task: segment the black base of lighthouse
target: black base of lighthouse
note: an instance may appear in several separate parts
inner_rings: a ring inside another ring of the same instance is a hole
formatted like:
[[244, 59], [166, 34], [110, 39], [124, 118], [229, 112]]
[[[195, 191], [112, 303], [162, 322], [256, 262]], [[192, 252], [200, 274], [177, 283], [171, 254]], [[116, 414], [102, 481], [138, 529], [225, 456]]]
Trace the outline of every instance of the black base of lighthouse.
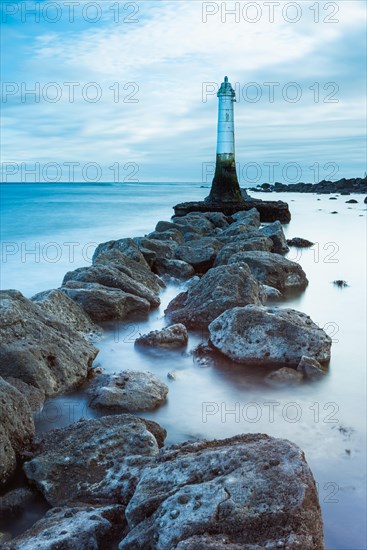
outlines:
[[217, 155], [216, 162], [216, 168], [210, 194], [204, 201], [208, 204], [217, 204], [230, 203], [234, 202], [239, 203], [243, 201], [243, 199], [236, 172], [236, 165], [234, 155]]

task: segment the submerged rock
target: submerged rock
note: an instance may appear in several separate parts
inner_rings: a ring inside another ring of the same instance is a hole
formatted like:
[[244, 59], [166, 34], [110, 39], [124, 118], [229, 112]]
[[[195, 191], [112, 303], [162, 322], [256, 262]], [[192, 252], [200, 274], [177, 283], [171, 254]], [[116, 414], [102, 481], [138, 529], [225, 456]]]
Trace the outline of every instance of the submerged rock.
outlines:
[[89, 283], [78, 281], [69, 281], [62, 287], [62, 291], [82, 307], [96, 323], [112, 320], [123, 320], [131, 316], [145, 316], [149, 313], [151, 306], [148, 300], [123, 291], [117, 288], [107, 287], [97, 283]]
[[256, 251], [251, 252], [242, 252], [234, 255], [229, 259], [229, 264], [240, 262], [244, 262], [248, 265], [253, 276], [262, 283], [275, 288], [282, 292], [288, 289], [303, 289], [308, 285], [308, 281], [306, 275], [301, 266], [297, 263], [289, 260], [278, 254], [268, 252]]
[[166, 435], [166, 431], [154, 422], [126, 414], [126, 415], [107, 416], [94, 420], [80, 421], [68, 427], [49, 432], [37, 441], [33, 459], [23, 465], [27, 478], [35, 484], [52, 506], [59, 506], [74, 502], [103, 503], [127, 503], [133, 492], [142, 467], [150, 462], [152, 458], [157, 455]]
[[322, 363], [329, 361], [330, 357], [331, 339], [324, 330], [320, 328], [305, 314], [292, 309], [271, 308], [249, 305], [245, 307], [239, 307], [226, 311], [209, 325], [211, 343], [221, 352], [236, 362], [267, 366], [282, 365], [297, 367], [303, 355], [310, 355]]
[[16, 517], [25, 512], [26, 508], [30, 506], [32, 502], [35, 497], [36, 492], [32, 490], [28, 487], [18, 487], [20, 488], [13, 489], [1, 496], [0, 497], [0, 522], [4, 517], [11, 518]]
[[14, 539], [9, 544], [9, 549], [14, 550], [62, 550], [74, 550], [78, 549], [95, 550], [99, 548], [112, 548], [116, 542], [116, 538], [121, 538], [125, 527], [124, 512], [124, 507], [118, 505], [94, 507], [79, 504], [78, 506], [72, 507], [55, 508], [48, 511], [44, 518], [40, 520], [27, 531]]
[[186, 327], [183, 324], [179, 323], [164, 328], [160, 330], [151, 331], [151, 332], [136, 339], [135, 344], [144, 346], [148, 346], [166, 348], [179, 348], [187, 345], [188, 339], [188, 335]]
[[316, 380], [320, 379], [324, 377], [326, 373], [318, 361], [312, 357], [302, 356], [302, 357], [298, 366], [297, 371], [303, 375], [303, 377], [309, 380]]
[[35, 431], [34, 423], [32, 413], [27, 400], [18, 390], [0, 377], [0, 486], [6, 483], [14, 473], [19, 459], [23, 452], [30, 449]]
[[0, 335], [2, 343], [0, 355], [0, 376], [18, 378], [24, 382], [41, 390], [48, 396], [70, 389], [85, 379], [98, 350], [67, 325], [57, 320], [55, 316], [47, 313], [34, 302], [27, 299], [17, 290], [0, 291], [1, 303]]
[[155, 464], [145, 470], [126, 509], [126, 516], [130, 532], [124, 537], [119, 546], [120, 550], [140, 550], [151, 548], [162, 550], [183, 549], [232, 549], [279, 548], [281, 544], [284, 548], [308, 550], [324, 549], [322, 520], [315, 482], [301, 450], [287, 440], [275, 439], [259, 434], [247, 434], [220, 441], [203, 441], [183, 444], [165, 450]]
[[268, 237], [272, 240], [273, 245], [272, 252], [283, 255], [289, 252], [289, 248], [287, 244], [286, 237], [285, 237], [282, 225], [279, 221], [276, 221], [260, 229], [261, 233]]
[[292, 368], [284, 367], [271, 373], [265, 377], [265, 381], [272, 385], [279, 386], [297, 385], [301, 383], [303, 379], [303, 374]]
[[98, 408], [117, 410], [121, 412], [132, 412], [153, 410], [165, 402], [168, 391], [168, 387], [150, 372], [134, 371], [127, 370], [114, 375], [106, 374], [101, 374], [96, 376], [87, 391], [90, 406]]
[[250, 303], [261, 304], [264, 298], [261, 284], [252, 276], [248, 267], [242, 263], [225, 266], [221, 266], [211, 269], [195, 284], [172, 300], [164, 313], [175, 323], [182, 323], [187, 327], [193, 329], [207, 328], [208, 324], [223, 312], [237, 305], [246, 305]]

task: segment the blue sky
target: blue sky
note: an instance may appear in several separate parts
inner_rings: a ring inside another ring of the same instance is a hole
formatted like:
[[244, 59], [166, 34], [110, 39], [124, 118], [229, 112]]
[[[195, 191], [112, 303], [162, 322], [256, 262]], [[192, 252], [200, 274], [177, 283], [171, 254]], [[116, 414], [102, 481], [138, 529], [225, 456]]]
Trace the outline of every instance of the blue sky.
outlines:
[[[210, 184], [215, 160], [217, 99], [213, 91], [226, 74], [238, 92], [235, 108], [236, 152], [240, 182], [244, 185], [274, 181], [313, 181], [325, 178], [362, 177], [366, 169], [365, 138], [366, 94], [366, 3], [362, 1], [319, 2], [318, 23], [313, 1], [275, 2], [273, 23], [266, 3], [258, 1], [256, 10], [245, 2], [158, 1], [120, 2], [79, 0], [75, 5], [74, 20], [70, 20], [70, 7], [64, 2], [44, 1], [2, 2], [2, 147], [3, 181], [27, 181], [56, 179], [81, 181], [96, 178], [105, 181], [137, 179], [141, 181], [195, 181]], [[39, 96], [23, 93], [36, 87], [41, 91]], [[92, 101], [96, 94], [102, 94], [98, 102], [87, 101], [86, 94]], [[39, 170], [40, 178], [25, 171], [33, 169]], [[225, 11], [235, 8], [239, 9], [237, 17]], [[270, 88], [274, 89], [274, 101], [270, 101]], [[58, 101], [52, 101], [57, 93], [61, 96]], [[75, 96], [71, 103], [72, 85]], [[299, 101], [291, 101], [298, 93]]]

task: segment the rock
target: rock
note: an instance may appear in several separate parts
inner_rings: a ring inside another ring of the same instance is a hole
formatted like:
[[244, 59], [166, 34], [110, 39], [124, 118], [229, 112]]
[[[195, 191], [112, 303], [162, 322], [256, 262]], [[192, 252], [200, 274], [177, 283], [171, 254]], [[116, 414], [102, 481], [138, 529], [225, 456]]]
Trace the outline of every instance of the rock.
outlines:
[[266, 301], [277, 301], [281, 300], [283, 296], [282, 295], [280, 291], [273, 287], [267, 285], [263, 285], [263, 289], [265, 293], [266, 299]]
[[82, 307], [92, 319], [96, 323], [112, 320], [123, 320], [131, 316], [145, 316], [149, 313], [151, 306], [148, 300], [125, 292], [116, 288], [106, 287], [97, 283], [86, 283], [78, 281], [69, 281], [62, 287], [62, 291]]
[[158, 275], [162, 276], [166, 275], [174, 278], [181, 279], [188, 279], [194, 276], [195, 272], [194, 268], [191, 265], [184, 261], [175, 259], [158, 259], [155, 264], [154, 268]]
[[32, 413], [27, 400], [17, 389], [6, 382], [0, 376], [0, 486], [5, 484], [11, 477], [14, 473], [18, 462], [23, 452], [28, 450], [31, 446], [35, 430]]
[[149, 269], [149, 266], [145, 259], [143, 255], [133, 240], [129, 238], [125, 238], [118, 240], [114, 240], [99, 244], [94, 252], [92, 260], [94, 265], [96, 262], [96, 260], [99, 256], [112, 250], [117, 250], [121, 252], [136, 262]]
[[167, 378], [170, 380], [177, 380], [177, 375], [176, 371], [172, 371], [167, 373]]
[[98, 255], [94, 261], [94, 265], [102, 265], [113, 266], [136, 281], [142, 284], [153, 292], [158, 293], [162, 287], [165, 287], [164, 283], [154, 274], [153, 274], [148, 266], [137, 262], [116, 249], [113, 249], [109, 251]]
[[257, 228], [260, 226], [260, 215], [259, 211], [255, 208], [253, 208], [247, 211], [239, 211], [233, 214], [232, 214], [231, 218], [237, 222], [238, 221], [247, 222], [248, 225], [252, 227]]
[[203, 368], [213, 367], [215, 364], [215, 359], [214, 357], [215, 351], [213, 347], [205, 343], [200, 343], [193, 351], [194, 362], [200, 367]]
[[120, 543], [119, 550], [141, 550], [151, 547], [162, 550], [181, 549], [243, 549], [278, 548], [280, 540], [283, 548], [308, 550], [323, 549], [323, 531], [321, 514], [315, 482], [301, 450], [289, 441], [271, 438], [262, 434], [247, 434], [220, 441], [203, 441], [182, 444], [165, 450], [155, 464], [145, 470], [126, 509], [126, 517], [130, 530]]
[[134, 371], [130, 370], [111, 375], [109, 374], [101, 374], [96, 376], [87, 391], [89, 398], [89, 405], [95, 408], [100, 408], [117, 410], [121, 412], [132, 412], [153, 410], [164, 403], [168, 392], [168, 387], [150, 372]]
[[364, 200], [364, 204], [367, 204], [367, 195]]
[[47, 313], [55, 316], [60, 321], [64, 323], [77, 332], [92, 339], [101, 336], [101, 329], [93, 323], [91, 319], [80, 306], [79, 306], [64, 293], [59, 290], [49, 290], [37, 294], [30, 299]]
[[160, 304], [159, 296], [141, 283], [136, 281], [125, 273], [122, 272], [113, 266], [103, 265], [95, 265], [93, 266], [67, 273], [64, 278], [63, 285], [71, 281], [86, 283], [97, 283], [102, 286], [121, 290], [126, 293], [142, 298], [148, 301], [152, 308], [158, 307]]
[[166, 348], [179, 348], [187, 345], [188, 341], [188, 335], [186, 327], [182, 324], [177, 324], [166, 327], [161, 330], [156, 330], [151, 332], [136, 339], [135, 344], [143, 346], [148, 346]]
[[217, 255], [214, 263], [214, 267], [221, 265], [227, 265], [230, 258], [235, 254], [239, 252], [252, 251], [258, 250], [259, 251], [266, 251], [270, 252], [273, 247], [273, 243], [270, 238], [264, 237], [255, 237], [248, 239], [240, 239], [228, 244], [225, 244], [219, 251]]
[[222, 237], [239, 237], [243, 238], [252, 231], [257, 230], [259, 226], [259, 223], [257, 219], [252, 217], [246, 218], [248, 217], [243, 217], [231, 224], [227, 229], [223, 230]]
[[53, 315], [49, 315], [35, 303], [25, 298], [20, 292], [14, 290], [0, 291], [1, 305], [0, 335], [2, 343], [0, 355], [0, 376], [18, 378], [24, 382], [41, 390], [48, 396], [73, 388], [87, 377], [88, 370], [97, 354], [98, 350], [72, 329], [56, 319]]
[[176, 258], [182, 260], [189, 264], [194, 268], [196, 272], [201, 273], [205, 272], [213, 266], [217, 254], [222, 245], [218, 240], [212, 237], [204, 237], [200, 239], [180, 246], [176, 249]]
[[106, 503], [117, 503], [126, 504], [131, 497], [142, 467], [147, 464], [157, 455], [166, 435], [166, 431], [154, 422], [126, 414], [122, 415], [108, 416], [93, 420], [82, 420], [68, 427], [51, 431], [38, 440], [33, 459], [24, 464], [24, 470], [28, 479], [34, 483], [52, 506], [62, 506], [71, 502]]
[[169, 241], [173, 241], [178, 244], [183, 244], [184, 240], [184, 236], [183, 236], [182, 232], [174, 227], [172, 227], [164, 231], [155, 231], [147, 235], [147, 238], [155, 240]]
[[251, 251], [249, 252], [243, 252], [233, 255], [229, 260], [229, 264], [234, 264], [238, 262], [244, 262], [248, 265], [253, 276], [262, 283], [275, 288], [282, 292], [288, 289], [303, 289], [307, 286], [308, 282], [306, 275], [300, 265], [294, 262], [289, 260], [278, 254], [260, 251]]
[[333, 281], [333, 283], [334, 285], [340, 288], [344, 288], [349, 287], [348, 283], [346, 281], [342, 280], [337, 280]]
[[279, 221], [276, 221], [260, 229], [261, 233], [262, 233], [267, 237], [271, 239], [273, 243], [273, 247], [272, 252], [279, 254], [285, 254], [289, 252], [289, 248], [287, 244], [282, 225]]
[[353, 204], [357, 204], [358, 202], [358, 201], [354, 199], [349, 199], [351, 200], [346, 201], [346, 203]]
[[309, 240], [297, 237], [287, 240], [287, 244], [290, 246], [296, 247], [299, 248], [307, 248], [312, 246], [315, 244], [310, 241]]
[[265, 381], [272, 385], [279, 386], [297, 385], [301, 383], [303, 379], [303, 374], [294, 369], [286, 367], [284, 367], [271, 373], [265, 377]]
[[326, 374], [321, 365], [318, 361], [313, 358], [303, 355], [297, 368], [297, 371], [302, 374], [305, 379], [313, 380], [317, 380], [323, 378]]
[[330, 197], [329, 200], [337, 200], [337, 197]]
[[229, 226], [229, 221], [227, 216], [220, 212], [206, 212], [204, 215], [213, 225], [215, 228], [219, 228], [224, 229]]
[[157, 239], [153, 239], [145, 237], [143, 238], [138, 238], [134, 239], [138, 247], [141, 251], [145, 249], [155, 254], [155, 260], [159, 258], [170, 259], [174, 258], [177, 247], [178, 246], [176, 241], [170, 240], [165, 241]]
[[261, 304], [263, 299], [263, 293], [261, 285], [252, 277], [249, 268], [243, 264], [233, 264], [235, 265], [221, 266], [210, 269], [196, 284], [191, 286], [187, 291], [178, 295], [168, 306], [165, 313], [174, 323], [181, 322], [188, 328], [195, 329], [207, 328], [208, 324], [223, 312], [238, 305], [246, 305], [250, 303]]
[[8, 383], [15, 387], [27, 400], [29, 405], [32, 412], [36, 412], [40, 409], [43, 404], [45, 400], [45, 392], [42, 390], [32, 385], [26, 383], [18, 378], [11, 377], [7, 377], [3, 379]]
[[265, 307], [261, 307], [254, 305], [249, 305], [245, 307], [237, 307], [225, 312], [213, 321], [209, 326], [211, 343], [221, 352], [236, 362], [267, 366], [284, 365], [292, 367], [297, 367], [303, 355], [311, 355], [323, 364], [330, 360], [331, 338], [306, 315], [296, 310]]
[[212, 232], [215, 226], [208, 218], [206, 212], [202, 213], [198, 212], [192, 212], [182, 217], [178, 216], [173, 216], [172, 221], [176, 224], [180, 226], [185, 226], [195, 230], [203, 235], [207, 234]]
[[336, 211], [332, 211], [331, 214], [338, 214], [338, 212]]
[[50, 509], [44, 517], [23, 534], [13, 539], [9, 545], [10, 550], [71, 550], [82, 549], [95, 550], [99, 548], [113, 548], [117, 538], [121, 538], [125, 528], [124, 507], [119, 505], [94, 507], [81, 505], [71, 508], [67, 507]]
[[35, 492], [27, 487], [21, 487], [12, 490], [0, 496], [0, 518], [4, 518], [6, 514], [7, 518], [19, 516], [32, 502], [35, 496]]

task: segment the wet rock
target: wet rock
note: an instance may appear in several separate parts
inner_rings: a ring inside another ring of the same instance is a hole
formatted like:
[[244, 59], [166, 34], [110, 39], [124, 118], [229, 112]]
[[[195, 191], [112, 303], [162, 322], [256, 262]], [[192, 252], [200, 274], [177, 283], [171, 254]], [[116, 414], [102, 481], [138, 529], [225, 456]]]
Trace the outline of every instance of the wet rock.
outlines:
[[141, 550], [152, 547], [162, 550], [181, 549], [207, 549], [206, 541], [211, 542], [209, 548], [217, 550], [221, 548], [237, 549], [276, 548], [275, 544], [282, 540], [284, 548], [311, 550], [324, 549], [322, 520], [315, 482], [301, 450], [295, 445], [286, 440], [274, 439], [262, 434], [247, 434], [220, 441], [203, 441], [184, 444], [165, 450], [155, 464], [144, 472], [126, 509], [126, 516], [130, 531], [120, 543], [120, 550]]
[[219, 251], [217, 255], [214, 263], [214, 267], [221, 265], [227, 265], [231, 257], [235, 254], [239, 252], [256, 251], [266, 251], [270, 252], [273, 247], [273, 243], [270, 238], [264, 237], [254, 237], [249, 239], [240, 239], [225, 245]]
[[117, 410], [121, 412], [132, 412], [153, 410], [165, 402], [168, 391], [168, 387], [150, 372], [134, 371], [130, 370], [111, 375], [109, 374], [101, 374], [96, 376], [87, 391], [90, 407]]
[[67, 507], [50, 509], [43, 519], [39, 520], [33, 527], [11, 541], [9, 545], [10, 550], [70, 550], [83, 549], [94, 550], [100, 548], [112, 548], [116, 542], [116, 538], [121, 538], [125, 527], [124, 512], [124, 507], [119, 505], [94, 507], [82, 505], [71, 508]]
[[338, 212], [336, 211], [332, 211], [331, 214], [338, 214]]
[[79, 269], [73, 272], [68, 272], [64, 278], [63, 285], [73, 281], [85, 283], [97, 283], [102, 286], [121, 290], [126, 293], [142, 298], [148, 301], [152, 308], [158, 307], [160, 304], [159, 296], [141, 283], [136, 281], [131, 277], [112, 266], [104, 265], [95, 265], [90, 267]]
[[19, 516], [32, 502], [35, 496], [35, 492], [27, 487], [22, 487], [20, 488], [14, 489], [6, 493], [0, 497], [0, 518], [4, 518], [6, 514], [7, 518]]
[[254, 209], [249, 211], [249, 213], [243, 213], [245, 214], [249, 214], [253, 213], [253, 215], [245, 216], [240, 217], [238, 220], [231, 224], [228, 228], [223, 231], [223, 237], [232, 237], [230, 238], [239, 237], [243, 237], [247, 234], [254, 230], [258, 229], [260, 223], [257, 210]]
[[17, 290], [0, 291], [1, 303], [0, 335], [2, 343], [0, 355], [0, 376], [18, 378], [24, 382], [41, 390], [48, 396], [72, 388], [85, 379], [98, 350], [68, 326], [56, 319], [53, 315], [48, 316], [37, 304], [27, 299]]
[[218, 252], [222, 245], [216, 238], [210, 237], [205, 237], [198, 240], [179, 246], [176, 251], [176, 257], [181, 260], [193, 266], [196, 272], [201, 273], [205, 272], [212, 267]]
[[307, 248], [312, 246], [315, 244], [310, 241], [309, 240], [297, 237], [287, 240], [287, 244], [290, 246], [296, 247], [299, 248]]
[[263, 289], [266, 297], [266, 301], [277, 301], [281, 300], [283, 296], [282, 295], [280, 291], [273, 287], [267, 285], [263, 285]]
[[337, 197], [330, 197], [329, 200], [337, 200]]
[[272, 385], [278, 386], [299, 385], [303, 380], [303, 374], [294, 369], [286, 367], [277, 370], [271, 373], [265, 377], [265, 381]]
[[344, 202], [351, 204], [357, 204], [358, 202], [358, 201], [354, 199], [350, 199], [350, 200]]
[[36, 412], [40, 409], [43, 404], [45, 400], [45, 392], [42, 390], [32, 385], [26, 383], [20, 379], [12, 377], [5, 377], [4, 380], [16, 388], [27, 400], [32, 412]]
[[164, 231], [158, 232], [160, 231], [155, 231], [147, 235], [147, 238], [156, 240], [169, 241], [173, 241], [178, 244], [182, 244], [184, 241], [184, 237], [181, 231], [175, 228], [176, 227], [172, 227]]
[[194, 361], [198, 366], [202, 368], [206, 368], [214, 366], [215, 362], [214, 356], [215, 352], [214, 348], [209, 345], [205, 343], [201, 343], [194, 349], [192, 353], [193, 353]]
[[77, 332], [90, 338], [91, 339], [99, 337], [101, 334], [101, 329], [93, 323], [91, 319], [80, 306], [79, 306], [64, 293], [59, 290], [49, 290], [37, 294], [30, 299], [47, 313], [55, 316], [60, 321], [68, 325]]
[[336, 280], [332, 282], [334, 283], [333, 284], [338, 287], [341, 288], [345, 288], [349, 286], [347, 282], [343, 280]]
[[188, 335], [186, 327], [182, 324], [178, 323], [164, 328], [160, 330], [151, 331], [151, 332], [136, 339], [135, 344], [143, 346], [148, 346], [166, 348], [179, 348], [187, 345], [188, 339]]
[[27, 400], [17, 389], [0, 377], [0, 486], [6, 483], [14, 473], [18, 462], [23, 452], [30, 449], [35, 431], [34, 423], [32, 413]]
[[238, 305], [246, 305], [250, 303], [261, 304], [264, 298], [261, 285], [251, 275], [249, 268], [243, 264], [233, 264], [235, 265], [221, 266], [210, 269], [196, 284], [191, 286], [187, 291], [178, 295], [168, 306], [165, 313], [174, 323], [183, 323], [187, 328], [196, 329], [207, 328], [208, 324], [224, 311]]
[[364, 200], [364, 204], [367, 204], [367, 195]]
[[116, 288], [107, 287], [96, 283], [86, 283], [79, 281], [69, 281], [62, 287], [62, 291], [82, 307], [92, 319], [96, 323], [112, 320], [123, 320], [131, 316], [137, 316], [142, 317], [147, 315], [151, 308], [150, 302], [144, 298], [139, 297]]
[[118, 503], [126, 504], [132, 495], [142, 468], [150, 462], [157, 455], [166, 435], [166, 431], [154, 422], [126, 414], [104, 417], [94, 420], [80, 421], [66, 428], [51, 431], [38, 440], [33, 459], [24, 464], [24, 471], [29, 480], [34, 483], [52, 506], [61, 506], [71, 502], [106, 503]]
[[118, 240], [114, 240], [99, 244], [94, 252], [92, 260], [94, 264], [99, 256], [112, 250], [117, 250], [121, 252], [131, 259], [149, 269], [149, 266], [145, 259], [143, 255], [133, 240], [129, 238], [125, 238]]
[[177, 247], [178, 246], [176, 241], [170, 240], [165, 241], [157, 239], [153, 239], [145, 237], [143, 238], [138, 238], [134, 239], [137, 245], [140, 250], [146, 249], [151, 252], [155, 254], [155, 261], [159, 258], [169, 259], [174, 258]]
[[176, 371], [172, 371], [167, 373], [167, 377], [169, 380], [173, 380], [173, 381], [177, 380], [177, 375]]
[[282, 225], [279, 221], [276, 221], [268, 225], [267, 225], [260, 229], [261, 233], [268, 237], [272, 240], [273, 244], [272, 252], [283, 255], [289, 252], [289, 248], [285, 237]]
[[260, 226], [260, 215], [259, 211], [255, 208], [253, 208], [247, 211], [240, 211], [233, 214], [232, 214], [231, 218], [237, 222], [240, 221], [245, 222], [250, 226], [257, 228]]
[[142, 284], [153, 292], [158, 293], [162, 287], [165, 287], [164, 283], [154, 274], [153, 274], [148, 266], [137, 262], [116, 249], [109, 250], [110, 251], [99, 254], [94, 261], [94, 265], [103, 265], [112, 266], [127, 275], [135, 281]]
[[323, 378], [326, 374], [320, 363], [315, 359], [311, 357], [305, 356], [303, 355], [297, 368], [297, 371], [302, 374], [305, 379], [312, 380], [317, 380]]
[[195, 272], [194, 268], [191, 265], [184, 261], [175, 259], [158, 259], [155, 264], [154, 268], [158, 275], [162, 276], [166, 275], [174, 278], [181, 279], [188, 279], [194, 276]]
[[331, 339], [324, 330], [320, 328], [305, 314], [292, 309], [286, 309], [263, 307], [249, 305], [245, 307], [237, 307], [225, 312], [213, 321], [209, 326], [211, 344], [235, 362], [269, 366], [276, 365], [297, 367], [303, 355], [311, 355], [322, 363], [329, 361], [330, 357]]
[[194, 229], [195, 231], [200, 233], [203, 235], [211, 233], [216, 226], [208, 219], [206, 213], [193, 212], [183, 216], [173, 216], [172, 221], [176, 224], [180, 226], [185, 226], [190, 228], [190, 230]]
[[219, 212], [205, 212], [205, 217], [212, 223], [215, 228], [219, 228], [224, 229], [228, 227], [230, 218], [224, 215], [223, 213]]
[[262, 283], [275, 288], [282, 292], [288, 289], [303, 289], [307, 286], [308, 282], [306, 275], [300, 265], [294, 262], [289, 260], [278, 254], [260, 251], [254, 251], [250, 252], [244, 252], [233, 255], [229, 260], [229, 264], [240, 262], [244, 262], [248, 265], [253, 276]]

